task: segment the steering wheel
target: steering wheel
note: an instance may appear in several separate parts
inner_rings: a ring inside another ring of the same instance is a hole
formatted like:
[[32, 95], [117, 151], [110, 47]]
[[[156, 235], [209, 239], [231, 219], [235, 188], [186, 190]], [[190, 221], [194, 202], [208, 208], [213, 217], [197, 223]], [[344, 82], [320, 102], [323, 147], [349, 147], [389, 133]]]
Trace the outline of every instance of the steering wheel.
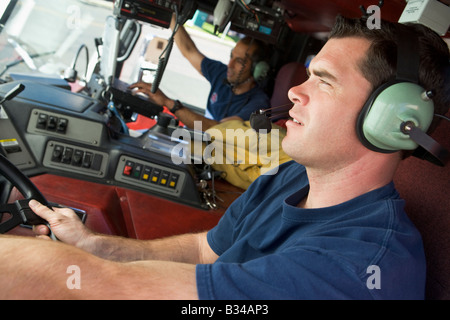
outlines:
[[0, 204], [0, 219], [3, 213], [8, 213], [12, 216], [0, 224], [0, 233], [4, 233], [21, 224], [35, 225], [42, 224], [48, 225], [48, 222], [38, 216], [29, 208], [28, 203], [31, 199], [35, 199], [44, 205], [48, 206], [48, 202], [37, 188], [26, 175], [25, 175], [4, 156], [0, 154], [0, 175], [4, 176], [10, 183], [18, 189], [25, 198], [22, 200], [18, 200], [13, 203], [7, 204]]

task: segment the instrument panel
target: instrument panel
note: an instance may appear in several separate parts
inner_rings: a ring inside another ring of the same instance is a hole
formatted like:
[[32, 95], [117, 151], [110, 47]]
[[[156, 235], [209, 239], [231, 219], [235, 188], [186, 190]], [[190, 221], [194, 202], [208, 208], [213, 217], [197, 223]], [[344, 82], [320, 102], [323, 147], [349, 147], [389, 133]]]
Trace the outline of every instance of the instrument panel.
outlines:
[[130, 184], [148, 190], [157, 190], [162, 193], [169, 194], [179, 197], [183, 185], [187, 175], [181, 171], [156, 164], [149, 161], [142, 160], [126, 155], [122, 155], [119, 160], [117, 168], [114, 176], [115, 180]]
[[27, 131], [34, 134], [42, 134], [56, 137], [67, 138], [73, 141], [95, 146], [101, 141], [102, 135], [103, 124], [98, 122], [92, 121], [58, 113], [40, 109], [33, 109], [30, 115]]
[[114, 6], [114, 14], [118, 16], [122, 16], [142, 21], [166, 28], [169, 28], [172, 16], [174, 4], [178, 6], [180, 5], [180, 1], [170, 0], [133, 0], [135, 1], [127, 0], [116, 0]]
[[65, 171], [75, 174], [79, 174], [101, 178], [105, 177], [107, 172], [109, 156], [108, 153], [99, 151], [91, 148], [86, 148], [66, 143], [59, 141], [49, 140], [45, 149], [44, 156], [42, 163], [44, 167]]

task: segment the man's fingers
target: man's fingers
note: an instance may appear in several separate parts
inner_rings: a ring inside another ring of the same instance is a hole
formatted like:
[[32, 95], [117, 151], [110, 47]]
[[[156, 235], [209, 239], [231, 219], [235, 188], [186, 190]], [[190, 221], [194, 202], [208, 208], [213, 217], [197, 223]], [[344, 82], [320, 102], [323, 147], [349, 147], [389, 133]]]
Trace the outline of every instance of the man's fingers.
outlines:
[[[43, 205], [37, 201], [35, 200], [30, 200], [29, 202], [29, 206], [33, 211], [35, 213], [39, 216], [47, 221], [48, 221], [52, 212], [49, 208]], [[44, 239], [48, 238], [49, 239], [47, 235], [50, 233], [50, 229], [45, 225], [37, 225], [33, 226], [33, 231], [37, 236], [38, 237]]]
[[49, 236], [45, 235], [36, 235], [37, 240], [38, 239], [47, 240], [52, 240]]
[[151, 84], [143, 82], [139, 82], [131, 85], [129, 87], [130, 90], [134, 89], [138, 89], [138, 91], [142, 91], [142, 92], [146, 91], [150, 91], [152, 86], [151, 85]]
[[29, 207], [39, 216], [44, 219], [48, 221], [51, 216], [51, 215], [53, 212], [52, 210], [33, 199], [29, 201]]
[[37, 225], [33, 226], [33, 232], [38, 235], [45, 235], [45, 236], [49, 234], [50, 230], [47, 226], [43, 225]]

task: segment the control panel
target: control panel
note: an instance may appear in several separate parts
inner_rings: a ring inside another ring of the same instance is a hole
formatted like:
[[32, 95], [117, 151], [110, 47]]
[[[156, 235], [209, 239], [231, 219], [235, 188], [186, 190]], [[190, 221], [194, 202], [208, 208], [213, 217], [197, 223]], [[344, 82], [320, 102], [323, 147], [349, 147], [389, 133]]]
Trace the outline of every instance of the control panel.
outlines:
[[173, 0], [116, 0], [114, 6], [114, 14], [124, 16], [163, 27], [168, 29], [172, 16], [172, 6], [175, 2], [179, 7], [179, 1]]
[[[111, 132], [107, 118], [102, 112], [105, 106], [102, 102], [95, 103], [89, 98], [74, 94], [69, 91], [51, 87], [40, 86], [33, 82], [28, 82], [22, 94], [15, 99], [2, 104], [0, 111], [0, 153], [5, 156], [15, 165], [21, 169], [27, 169], [26, 174], [52, 174], [66, 176], [81, 180], [91, 181], [128, 188], [150, 193], [182, 203], [201, 208], [205, 208], [203, 199], [196, 184], [195, 168], [189, 165], [175, 165], [164, 148], [171, 148], [175, 142], [158, 139], [150, 148], [142, 139]], [[9, 88], [12, 84], [0, 84], [0, 96]]]
[[185, 180], [185, 173], [177, 170], [146, 161], [140, 160], [129, 156], [121, 155], [115, 174], [115, 180], [120, 182], [129, 184], [137, 187], [172, 195], [179, 197]]
[[100, 178], [105, 178], [109, 155], [106, 153], [65, 143], [54, 141], [48, 141], [43, 160], [43, 165], [47, 167], [66, 171], [78, 174], [82, 174]]
[[[258, 1], [251, 1], [253, 2], [247, 5], [243, 5], [240, 3], [234, 11], [231, 18], [231, 29], [251, 36], [259, 39], [267, 43], [278, 44], [287, 28], [284, 22], [284, 10], [278, 2], [274, 2], [271, 7], [264, 4], [259, 6]], [[264, 3], [266, 1], [260, 1], [260, 3]]]
[[98, 146], [101, 140], [101, 136], [103, 131], [103, 124], [63, 114], [52, 112], [47, 110], [33, 109], [28, 124], [27, 131], [34, 134], [41, 134], [64, 138], [73, 141], [85, 143], [91, 145]]

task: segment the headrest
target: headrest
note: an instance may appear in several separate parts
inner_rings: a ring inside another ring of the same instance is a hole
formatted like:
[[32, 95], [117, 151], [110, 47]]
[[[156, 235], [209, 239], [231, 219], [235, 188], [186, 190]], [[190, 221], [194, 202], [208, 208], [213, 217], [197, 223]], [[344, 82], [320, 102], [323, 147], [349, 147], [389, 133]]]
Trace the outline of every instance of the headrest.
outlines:
[[276, 76], [275, 81], [274, 88], [271, 100], [271, 107], [274, 107], [287, 104], [290, 102], [288, 97], [288, 93], [289, 89], [302, 83], [307, 80], [306, 68], [302, 63], [296, 62], [290, 62], [281, 67]]

